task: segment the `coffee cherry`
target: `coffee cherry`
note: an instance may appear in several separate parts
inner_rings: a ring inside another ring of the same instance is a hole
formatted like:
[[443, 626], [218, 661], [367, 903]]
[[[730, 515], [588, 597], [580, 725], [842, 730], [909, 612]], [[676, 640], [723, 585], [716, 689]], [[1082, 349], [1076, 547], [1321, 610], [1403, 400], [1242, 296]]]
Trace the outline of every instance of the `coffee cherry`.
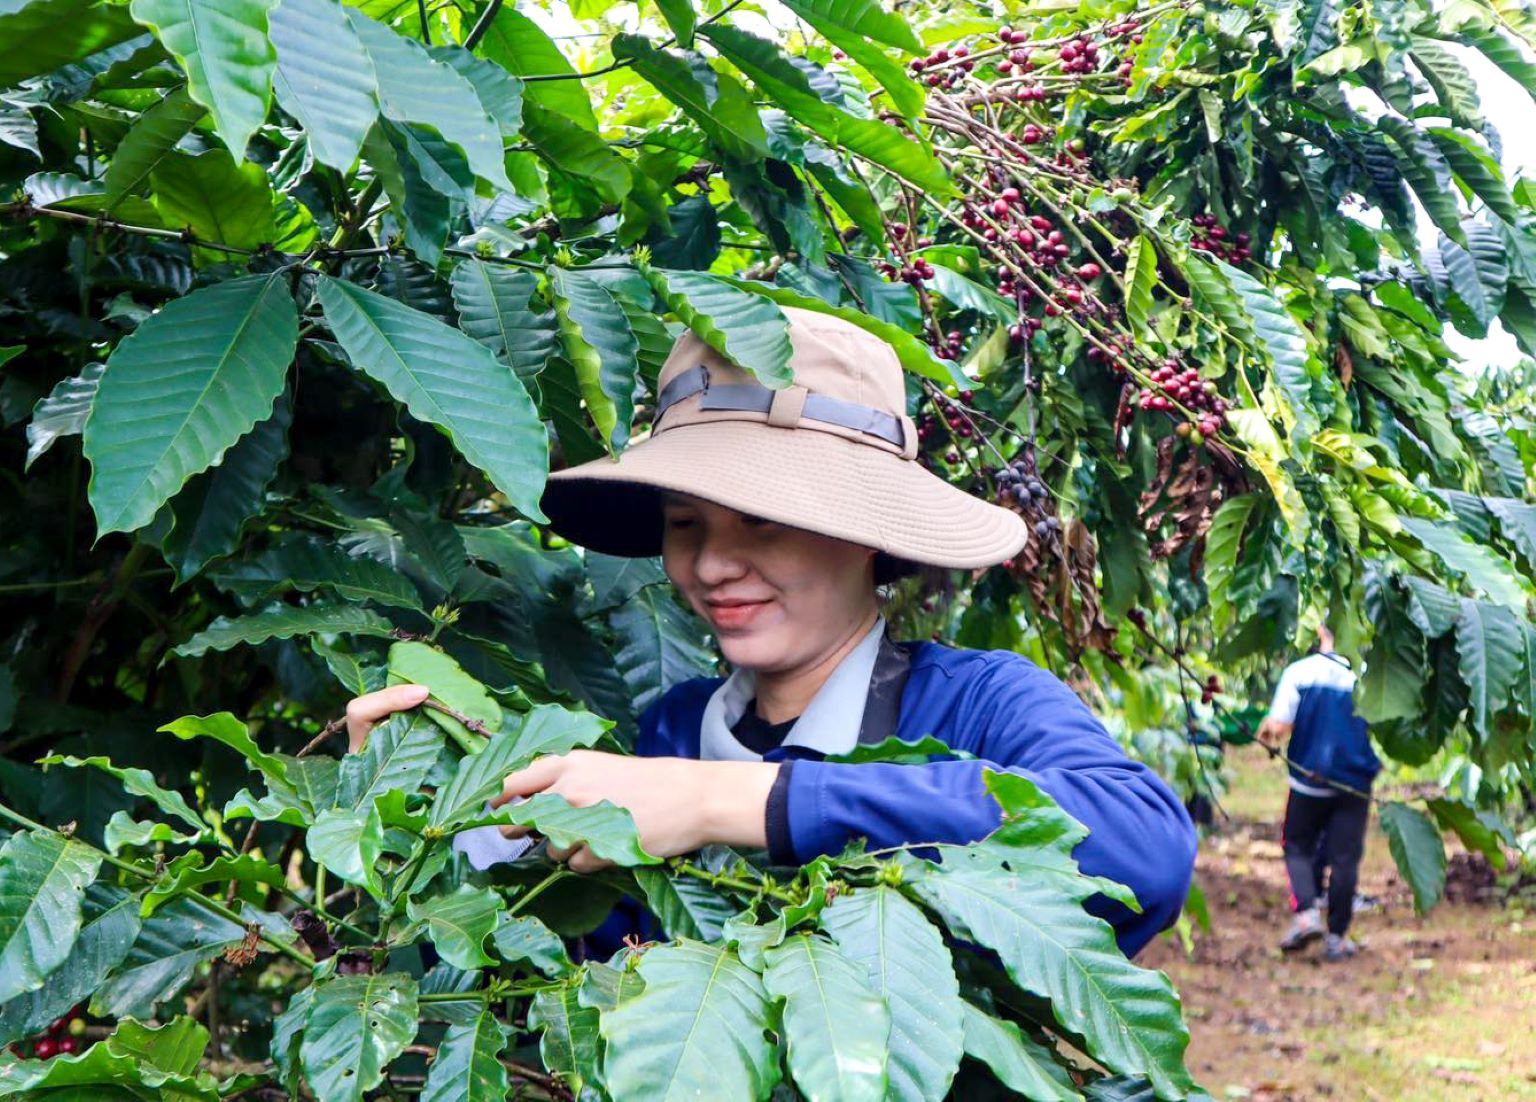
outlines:
[[1084, 264], [1078, 268], [1077, 273], [1079, 278], [1085, 281], [1090, 281], [1099, 278], [1102, 273], [1102, 268], [1096, 263], [1090, 262]]
[[75, 1017], [70, 1020], [68, 1027], [68, 1031], [71, 1036], [76, 1037], [83, 1036], [88, 1025], [82, 1017]]
[[57, 1041], [56, 1053], [60, 1055], [74, 1054], [79, 1048], [79, 1042], [73, 1037], [67, 1036]]
[[58, 1044], [51, 1038], [45, 1037], [35, 1043], [33, 1050], [33, 1058], [39, 1060], [47, 1060], [52, 1058], [58, 1050]]

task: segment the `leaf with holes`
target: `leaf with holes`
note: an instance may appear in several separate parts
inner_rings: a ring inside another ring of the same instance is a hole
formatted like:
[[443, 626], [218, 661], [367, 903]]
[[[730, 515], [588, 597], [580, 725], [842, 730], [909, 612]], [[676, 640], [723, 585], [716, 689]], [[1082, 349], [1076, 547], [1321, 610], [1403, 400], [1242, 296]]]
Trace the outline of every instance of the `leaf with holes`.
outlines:
[[319, 1102], [358, 1102], [382, 1081], [386, 1068], [414, 1038], [418, 1027], [417, 982], [401, 972], [384, 974], [340, 976], [316, 985], [305, 1024], [299, 1056], [308, 1085]]
[[89, 493], [101, 533], [140, 529], [189, 478], [215, 464], [236, 441], [269, 415], [283, 387], [297, 341], [298, 313], [281, 278], [252, 275], [211, 285], [170, 303], [120, 343], [109, 360], [84, 429], [83, 451], [92, 465]]

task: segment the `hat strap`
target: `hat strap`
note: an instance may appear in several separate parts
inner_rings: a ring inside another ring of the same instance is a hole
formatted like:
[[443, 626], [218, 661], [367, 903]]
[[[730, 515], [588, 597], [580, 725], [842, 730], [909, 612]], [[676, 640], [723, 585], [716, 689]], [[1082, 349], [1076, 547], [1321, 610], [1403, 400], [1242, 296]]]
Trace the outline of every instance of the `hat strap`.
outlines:
[[[676, 375], [659, 393], [655, 419], [658, 423], [670, 406], [702, 392], [700, 408], [706, 410], [753, 412], [767, 415], [772, 412], [778, 392], [754, 381], [711, 385], [708, 368], [702, 365]], [[815, 393], [806, 393], [800, 419], [818, 421], [870, 435], [887, 442], [906, 452], [908, 443], [904, 419], [874, 408]]]

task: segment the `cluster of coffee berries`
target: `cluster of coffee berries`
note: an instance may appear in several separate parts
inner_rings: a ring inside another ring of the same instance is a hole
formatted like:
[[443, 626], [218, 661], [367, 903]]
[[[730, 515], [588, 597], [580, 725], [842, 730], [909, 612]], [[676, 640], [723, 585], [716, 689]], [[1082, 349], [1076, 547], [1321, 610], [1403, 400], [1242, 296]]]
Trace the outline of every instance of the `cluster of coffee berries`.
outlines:
[[914, 59], [908, 65], [915, 76], [926, 73], [925, 81], [928, 86], [948, 90], [953, 89], [963, 73], [971, 72], [976, 64], [970, 59], [968, 48], [962, 45], [952, 48], [938, 48], [924, 58]]
[[[951, 361], [958, 360], [963, 349], [964, 337], [958, 330], [951, 330], [941, 338], [935, 337], [929, 341], [930, 348], [938, 359]], [[971, 391], [964, 391], [965, 396], [973, 395]], [[965, 400], [970, 401], [968, 396]]]
[[1076, 39], [1067, 41], [1059, 48], [1058, 55], [1061, 61], [1062, 71], [1066, 73], [1085, 74], [1093, 71], [1097, 68], [1099, 60], [1099, 46], [1084, 35]]
[[[919, 444], [938, 443], [946, 435], [952, 445], [943, 458], [951, 465], [959, 463], [962, 457], [956, 446], [962, 441], [971, 439], [979, 434], [965, 408], [974, 400], [975, 394], [970, 390], [964, 390], [954, 399], [937, 395], [934, 401], [935, 411], [923, 413], [916, 420]], [[962, 341], [956, 339], [959, 333], [952, 331], [935, 349], [936, 354], [952, 360], [956, 357]]]
[[998, 495], [998, 503], [1005, 507], [1015, 508], [1027, 520], [1034, 516], [1033, 531], [1036, 538], [1042, 541], [1050, 540], [1060, 532], [1062, 526], [1059, 517], [1054, 514], [1049, 490], [1039, 477], [1032, 462], [1026, 457], [1014, 461], [998, 470], [993, 476]]
[[1201, 703], [1207, 705], [1211, 703], [1215, 695], [1221, 692], [1221, 684], [1219, 679], [1216, 674], [1211, 674], [1202, 688]]
[[1151, 372], [1151, 379], [1163, 393], [1145, 387], [1137, 396], [1137, 405], [1141, 410], [1168, 411], [1177, 402], [1196, 414], [1196, 422], [1181, 422], [1176, 431], [1196, 443], [1219, 432], [1225, 426], [1227, 403], [1219, 395], [1214, 381], [1201, 380], [1197, 368], [1182, 368], [1176, 360], [1168, 360]]
[[1221, 225], [1212, 214], [1197, 214], [1190, 220], [1198, 231], [1191, 239], [1190, 248], [1212, 254], [1225, 262], [1236, 264], [1252, 258], [1250, 235], [1244, 232], [1229, 236], [1227, 229]]
[[24, 1059], [28, 1056], [26, 1046], [31, 1045], [30, 1059], [47, 1060], [57, 1055], [73, 1054], [80, 1049], [80, 1039], [86, 1031], [87, 1023], [82, 1016], [85, 1004], [81, 1004], [55, 1020], [44, 1033], [39, 1034], [26, 1041], [14, 1042], [9, 1049], [13, 1054]]

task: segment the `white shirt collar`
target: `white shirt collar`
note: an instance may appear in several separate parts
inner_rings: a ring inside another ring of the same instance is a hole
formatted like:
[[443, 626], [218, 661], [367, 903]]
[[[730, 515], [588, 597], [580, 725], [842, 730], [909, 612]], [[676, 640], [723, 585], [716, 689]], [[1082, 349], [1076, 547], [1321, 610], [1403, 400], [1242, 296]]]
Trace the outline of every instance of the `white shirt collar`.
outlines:
[[[880, 615], [868, 633], [839, 663], [790, 730], [783, 744], [805, 747], [829, 755], [849, 752], [857, 744], [871, 679], [887, 622]], [[740, 720], [756, 695], [756, 676], [752, 670], [736, 669], [708, 700], [701, 722], [700, 760], [762, 761], [762, 757], [739, 742], [730, 729]]]

